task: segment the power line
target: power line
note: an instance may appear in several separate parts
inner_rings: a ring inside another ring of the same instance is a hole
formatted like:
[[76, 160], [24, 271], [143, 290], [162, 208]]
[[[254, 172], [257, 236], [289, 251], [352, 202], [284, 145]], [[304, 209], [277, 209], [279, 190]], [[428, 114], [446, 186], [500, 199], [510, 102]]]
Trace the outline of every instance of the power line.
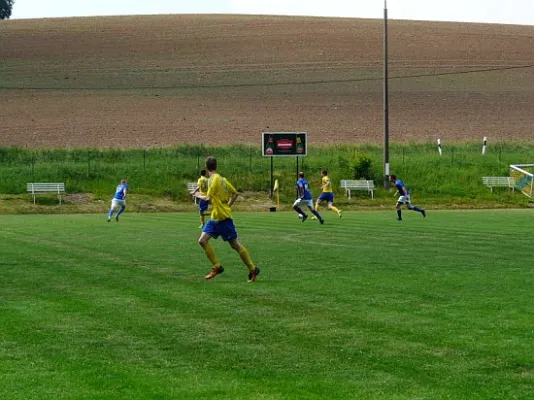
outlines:
[[[142, 86], [120, 87], [22, 87], [0, 86], [1, 90], [77, 90], [153, 90], [186, 89], [221, 88], [260, 87], [270, 87], [300, 85], [328, 84], [335, 83], [350, 83], [365, 82], [382, 81], [383, 77], [370, 77], [366, 78], [340, 79], [284, 82], [268, 82], [246, 83], [224, 84], [207, 84], [159, 86]], [[534, 68], [534, 63], [528, 65], [510, 66], [458, 71], [440, 72], [423, 74], [417, 74], [390, 76], [388, 80], [399, 80], [432, 77], [463, 75], [510, 70]]]

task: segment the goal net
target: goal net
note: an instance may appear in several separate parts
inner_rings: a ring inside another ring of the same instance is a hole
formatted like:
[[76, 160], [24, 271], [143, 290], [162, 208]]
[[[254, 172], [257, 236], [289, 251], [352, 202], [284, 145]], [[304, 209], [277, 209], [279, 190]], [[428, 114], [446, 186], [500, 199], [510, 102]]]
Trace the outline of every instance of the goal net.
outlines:
[[514, 178], [514, 182], [515, 188], [519, 189], [524, 194], [532, 198], [534, 195], [534, 164], [519, 164], [517, 165], [510, 165], [510, 175]]

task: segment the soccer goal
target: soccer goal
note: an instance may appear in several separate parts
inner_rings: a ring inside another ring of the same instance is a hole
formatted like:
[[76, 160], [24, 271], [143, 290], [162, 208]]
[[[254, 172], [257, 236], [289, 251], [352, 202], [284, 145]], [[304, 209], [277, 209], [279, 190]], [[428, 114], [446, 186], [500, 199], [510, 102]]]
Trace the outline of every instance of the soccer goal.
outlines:
[[532, 198], [534, 195], [534, 164], [519, 164], [517, 165], [510, 165], [510, 174], [514, 179], [515, 184], [515, 188], [519, 189], [525, 195]]

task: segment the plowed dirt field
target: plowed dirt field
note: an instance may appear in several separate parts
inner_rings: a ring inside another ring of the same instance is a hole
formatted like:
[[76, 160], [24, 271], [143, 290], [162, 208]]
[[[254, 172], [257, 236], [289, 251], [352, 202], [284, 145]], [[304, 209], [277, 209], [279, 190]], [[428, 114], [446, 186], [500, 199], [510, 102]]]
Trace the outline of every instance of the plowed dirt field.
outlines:
[[[3, 21], [0, 26], [0, 146], [45, 147], [130, 147], [163, 146], [185, 143], [221, 144], [248, 143], [259, 144], [261, 131], [308, 131], [310, 143], [381, 143], [383, 139], [382, 88], [382, 20], [207, 15], [203, 16], [156, 16], [23, 20]], [[392, 141], [477, 141], [486, 136], [493, 140], [533, 140], [534, 133], [534, 27], [521, 26], [400, 21], [390, 21], [390, 128]]]

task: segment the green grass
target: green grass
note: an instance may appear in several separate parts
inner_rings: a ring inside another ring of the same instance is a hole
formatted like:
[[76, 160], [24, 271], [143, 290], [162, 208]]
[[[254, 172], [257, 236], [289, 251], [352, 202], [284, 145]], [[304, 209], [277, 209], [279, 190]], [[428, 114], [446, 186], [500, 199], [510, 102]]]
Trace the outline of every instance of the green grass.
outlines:
[[210, 266], [196, 242], [198, 220], [194, 213], [168, 214], [125, 213], [120, 223], [105, 223], [105, 215], [3, 216], [0, 234], [0, 280], [2, 287], [0, 337], [0, 399], [349, 399], [531, 399], [534, 374], [534, 348], [532, 344], [532, 239], [534, 231], [534, 214], [529, 210], [431, 212], [426, 219], [415, 213], [406, 213], [403, 223], [396, 222], [394, 212], [348, 212], [341, 221], [329, 213], [324, 227], [311, 220], [302, 224], [293, 213], [236, 213], [235, 218], [242, 241], [263, 271], [255, 285], [246, 283], [247, 270], [229, 247], [218, 240], [213, 244], [227, 271], [212, 281], [202, 279]]
[[[90, 193], [107, 198], [122, 177], [128, 177], [132, 193], [186, 200], [188, 196], [184, 183], [196, 180], [208, 154], [218, 157], [220, 172], [231, 179], [232, 183], [241, 191], [268, 192], [270, 184], [270, 159], [262, 156], [259, 146], [238, 145], [219, 147], [184, 145], [171, 148], [108, 150], [83, 149], [30, 150], [18, 148], [0, 148], [0, 193], [11, 194], [23, 194], [26, 190], [26, 182], [65, 182], [68, 193]], [[458, 143], [445, 145], [443, 156], [439, 156], [436, 145], [432, 143], [420, 144], [411, 143], [390, 145], [390, 162], [392, 171], [404, 180], [413, 194], [420, 198], [438, 197], [444, 204], [456, 203], [457, 198], [475, 202], [495, 203], [495, 196], [482, 183], [482, 176], [509, 176], [509, 164], [534, 163], [534, 144], [519, 142], [490, 144], [486, 156], [481, 156], [481, 143]], [[338, 194], [344, 194], [338, 187], [340, 179], [352, 179], [356, 178], [355, 169], [361, 157], [368, 157], [372, 163], [363, 177], [374, 180], [380, 188], [382, 181], [383, 154], [380, 145], [349, 145], [310, 146], [307, 156], [300, 160], [299, 169], [306, 173], [314, 194], [318, 195], [321, 168], [327, 168]], [[280, 180], [282, 201], [289, 202], [294, 198], [294, 188], [296, 177], [296, 165], [294, 157], [282, 157], [274, 160], [274, 178]], [[529, 201], [521, 195], [506, 196], [505, 202], [517, 206], [525, 206]], [[390, 198], [391, 193], [378, 189], [376, 198]]]

